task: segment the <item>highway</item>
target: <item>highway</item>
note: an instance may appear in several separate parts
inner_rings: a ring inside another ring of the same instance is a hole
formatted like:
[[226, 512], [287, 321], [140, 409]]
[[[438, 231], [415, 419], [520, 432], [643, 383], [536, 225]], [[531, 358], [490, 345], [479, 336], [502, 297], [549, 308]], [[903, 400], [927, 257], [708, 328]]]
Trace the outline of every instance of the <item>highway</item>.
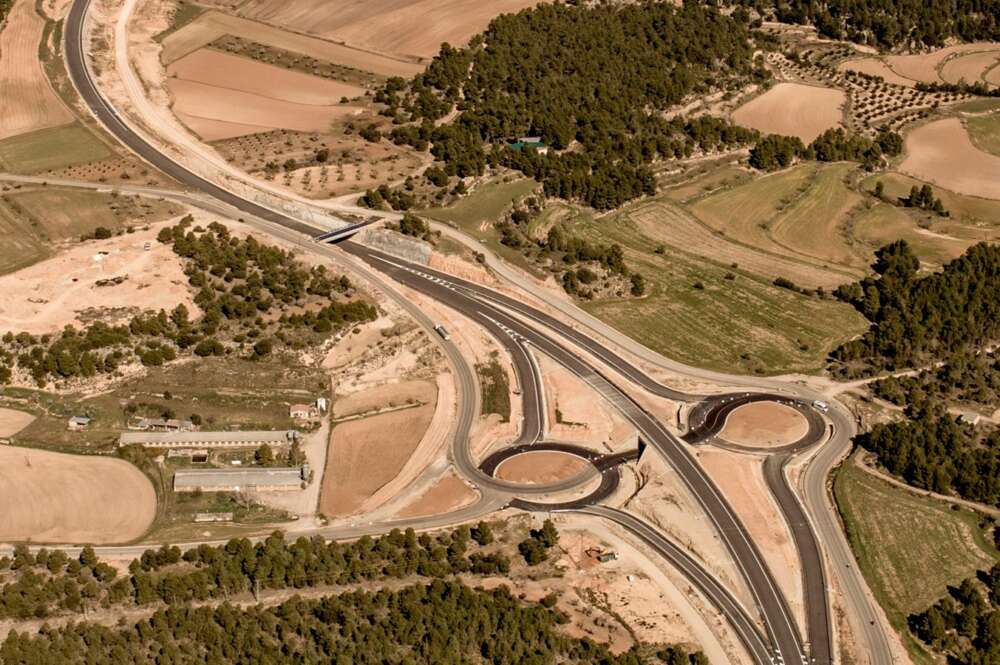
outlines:
[[[473, 319], [500, 341], [506, 336], [511, 342], [505, 343], [524, 386], [525, 418], [518, 444], [537, 443], [544, 429], [543, 407], [533, 396], [542, 394], [534, 364], [523, 345], [528, 344], [551, 356], [594, 387], [635, 425], [644, 441], [656, 449], [676, 469], [710, 517], [748, 582], [767, 628], [767, 638], [787, 665], [804, 664], [803, 644], [787, 606], [753, 541], [717, 487], [699, 466], [683, 443], [609, 379], [579, 356], [520, 318], [558, 333], [645, 390], [673, 399], [691, 401], [701, 398], [662, 385], [581, 330], [501, 293], [433, 271], [411, 268], [349, 241], [340, 246], [404, 285], [424, 293]], [[67, 17], [65, 57], [68, 71], [83, 100], [108, 131], [144, 159], [188, 188], [204, 193], [241, 212], [298, 234], [316, 235], [318, 230], [313, 226], [239, 196], [194, 173], [168, 157], [133, 131], [99, 92], [89, 75], [83, 45], [83, 28], [90, 0], [75, 0]], [[469, 428], [479, 411], [476, 377], [453, 344], [440, 344], [455, 371], [460, 405], [452, 433], [450, 456], [462, 473], [483, 487], [498, 493], [510, 492], [512, 488], [478, 469], [467, 446]], [[821, 583], [817, 594], [826, 608], [828, 596], [819, 546], [807, 515], [780, 472], [773, 479], [788, 492], [778, 500], [792, 527], [805, 569]], [[806, 502], [812, 515], [824, 515], [817, 529], [826, 542], [847, 545], [836, 525], [831, 533], [824, 479], [807, 483]], [[817, 664], [832, 661], [830, 626], [809, 619], [809, 634]], [[434, 323], [406, 298], [369, 271], [364, 276], [430, 331]], [[845, 576], [860, 584], [848, 591], [856, 608], [862, 595], [867, 603], [863, 580], [857, 574]], [[875, 645], [873, 663], [888, 663], [878, 643], [880, 623], [869, 637]], [[807, 583], [807, 608], [816, 605], [813, 587]], [[484, 505], [495, 502], [498, 494], [484, 495]], [[838, 437], [852, 426], [839, 423]], [[838, 561], [846, 556], [839, 548], [835, 553]], [[832, 461], [835, 449], [823, 458]], [[822, 464], [813, 464], [811, 469], [823, 470]]]

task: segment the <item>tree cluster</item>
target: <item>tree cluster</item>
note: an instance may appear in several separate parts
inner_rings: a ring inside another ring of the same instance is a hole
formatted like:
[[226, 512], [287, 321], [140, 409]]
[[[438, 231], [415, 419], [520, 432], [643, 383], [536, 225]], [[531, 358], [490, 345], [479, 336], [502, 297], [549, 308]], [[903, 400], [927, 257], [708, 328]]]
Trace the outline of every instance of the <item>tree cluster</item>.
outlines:
[[190, 285], [197, 290], [195, 301], [203, 313], [200, 319], [192, 322], [188, 308], [181, 304], [168, 313], [164, 310], [136, 314], [127, 325], [111, 326], [102, 322], [93, 322], [81, 330], [68, 326], [58, 335], [5, 334], [0, 343], [0, 381], [10, 381], [10, 367], [15, 363], [43, 386], [50, 379], [86, 378], [114, 372], [123, 364], [136, 359], [148, 366], [158, 366], [188, 352], [204, 357], [224, 355], [248, 346], [251, 360], [269, 355], [277, 343], [296, 349], [343, 326], [372, 319], [378, 314], [374, 305], [359, 299], [344, 299], [354, 290], [347, 277], [330, 275], [323, 266], [307, 269], [290, 252], [257, 242], [252, 236], [242, 240], [231, 235], [226, 227], [214, 222], [208, 229], [191, 229], [191, 217], [160, 231], [158, 241], [170, 244], [182, 261]]
[[916, 375], [884, 378], [872, 384], [871, 388], [876, 395], [897, 405], [907, 407], [912, 412], [919, 412], [938, 404], [958, 402], [994, 405], [1000, 400], [1000, 358], [996, 353], [983, 351], [978, 353], [959, 348], [938, 366], [924, 370]]
[[978, 350], [996, 341], [1000, 335], [1000, 247], [983, 243], [972, 246], [962, 256], [947, 264], [940, 272], [919, 276], [920, 263], [905, 241], [899, 240], [876, 251], [875, 275], [837, 289], [835, 295], [852, 304], [873, 323], [862, 337], [843, 344], [833, 352], [832, 357], [843, 364], [842, 371], [855, 374], [917, 366], [944, 359], [957, 349]]
[[958, 587], [949, 587], [949, 594], [922, 613], [914, 614], [908, 618], [908, 626], [917, 637], [935, 651], [947, 656], [947, 662], [957, 665], [977, 665], [997, 662], [1000, 658], [1000, 564], [995, 564], [990, 571], [980, 572], [977, 577], [964, 580]]
[[900, 477], [915, 487], [940, 493], [954, 493], [963, 498], [992, 505], [1000, 502], [1000, 431], [980, 436], [972, 426], [962, 424], [950, 415], [925, 411], [912, 420], [878, 424], [869, 432], [858, 436], [857, 443], [878, 456], [879, 462], [891, 473]]
[[140, 664], [225, 663], [268, 663], [291, 662], [308, 664], [361, 665], [458, 665], [475, 661], [503, 665], [546, 665], [560, 663], [600, 663], [606, 665], [637, 665], [663, 663], [674, 665], [700, 665], [707, 662], [702, 653], [688, 654], [678, 647], [637, 646], [617, 656], [588, 638], [569, 637], [558, 628], [567, 618], [556, 609], [519, 600], [504, 585], [493, 590], [473, 589], [457, 581], [436, 580], [428, 584], [414, 585], [395, 590], [356, 591], [315, 599], [293, 598], [275, 607], [237, 608], [227, 602], [217, 607], [170, 607], [134, 624], [110, 627], [84, 622], [57, 628], [45, 628], [36, 636], [11, 632], [0, 648], [0, 661], [11, 663], [51, 663], [84, 662], [99, 665], [124, 662]]
[[[610, 209], [656, 188], [648, 164], [654, 160], [750, 144], [758, 134], [712, 117], [665, 119], [661, 112], [694, 93], [736, 89], [752, 80], [764, 80], [767, 71], [753, 63], [748, 25], [698, 2], [676, 7], [669, 3], [646, 0], [637, 3], [547, 4], [494, 19], [486, 31], [460, 50], [445, 44], [426, 70], [409, 82], [391, 78], [375, 97], [400, 126], [393, 131], [392, 140], [419, 148], [428, 145], [448, 175], [463, 177], [483, 173], [487, 165], [511, 167], [543, 183], [547, 194], [584, 202], [598, 209]], [[550, 149], [545, 155], [533, 149], [513, 150], [506, 141], [527, 135], [540, 137]], [[435, 123], [456, 108], [461, 112], [455, 121], [436, 127]]]
[[890, 49], [900, 46], [927, 47], [942, 47], [947, 39], [956, 37], [966, 41], [991, 41], [1000, 39], [1000, 0], [952, 0], [948, 2], [928, 2], [924, 0], [827, 0], [821, 3], [810, 0], [731, 0], [728, 4], [755, 9], [759, 14], [771, 16], [782, 22], [815, 26], [821, 35], [834, 39], [843, 39]]
[[1000, 97], [1000, 87], [992, 87], [981, 80], [970, 84], [963, 80], [957, 83], [935, 82], [916, 82], [915, 89], [922, 92], [937, 93], [964, 94], [969, 94], [984, 97]]
[[519, 543], [518, 549], [527, 564], [533, 566], [537, 565], [548, 559], [548, 551], [558, 543], [559, 539], [558, 531], [550, 519], [546, 519], [541, 529], [532, 529], [528, 537]]
[[932, 211], [941, 216], [945, 217], [949, 216], [949, 212], [944, 208], [942, 200], [934, 196], [933, 188], [925, 183], [922, 187], [912, 186], [908, 197], [900, 197], [900, 204], [905, 207], [916, 208], [928, 211]]
[[805, 146], [799, 138], [775, 135], [768, 135], [759, 140], [751, 150], [749, 164], [755, 168], [766, 171], [772, 171], [787, 167], [797, 159], [815, 160], [824, 162], [851, 161], [860, 162], [866, 170], [874, 170], [884, 165], [885, 157], [899, 156], [903, 147], [903, 139], [898, 133], [882, 129], [873, 140], [861, 135], [847, 133], [841, 128], [833, 128], [826, 131], [814, 140], [809, 146]]

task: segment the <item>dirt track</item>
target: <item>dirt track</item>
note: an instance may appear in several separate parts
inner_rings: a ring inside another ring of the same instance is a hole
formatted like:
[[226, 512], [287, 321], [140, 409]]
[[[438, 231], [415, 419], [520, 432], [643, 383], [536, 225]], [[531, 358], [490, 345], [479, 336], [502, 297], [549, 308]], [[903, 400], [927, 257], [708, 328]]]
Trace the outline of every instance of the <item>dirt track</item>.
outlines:
[[0, 445], [0, 503], [3, 507], [3, 518], [0, 522], [0, 542], [29, 540], [36, 543], [81, 543], [104, 544], [126, 542], [140, 537], [147, 531], [156, 514], [156, 494], [148, 478], [134, 466], [122, 460], [92, 456], [78, 456]]

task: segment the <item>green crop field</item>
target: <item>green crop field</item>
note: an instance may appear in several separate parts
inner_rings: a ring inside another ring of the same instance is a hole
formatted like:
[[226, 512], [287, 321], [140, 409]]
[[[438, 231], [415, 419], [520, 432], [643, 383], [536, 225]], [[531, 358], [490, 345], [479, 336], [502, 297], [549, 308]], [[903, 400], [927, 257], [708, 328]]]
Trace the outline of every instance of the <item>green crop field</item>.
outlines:
[[31, 132], [0, 141], [0, 167], [9, 172], [25, 174], [31, 174], [97, 160], [109, 157], [111, 153], [106, 146], [80, 125], [74, 124]]
[[807, 296], [777, 287], [751, 273], [709, 261], [666, 245], [657, 253], [657, 244], [639, 231], [625, 213], [599, 222], [580, 214], [573, 228], [595, 242], [622, 244], [629, 267], [642, 273], [647, 283], [647, 294], [641, 298], [595, 300], [581, 303], [586, 310], [640, 342], [672, 358], [698, 366], [722, 370], [772, 374], [819, 371], [830, 349], [867, 329], [867, 323], [853, 308], [833, 300]]
[[985, 539], [979, 516], [967, 509], [953, 510], [947, 502], [919, 495], [872, 476], [848, 460], [838, 472], [835, 481], [835, 495], [854, 553], [873, 592], [918, 663], [933, 662], [906, 630], [906, 618], [912, 613], [924, 610], [947, 593], [949, 585], [957, 584], [977, 571], [989, 568], [999, 558], [996, 549]]
[[968, 132], [973, 143], [982, 150], [1000, 157], [1000, 111], [996, 111], [988, 115], [970, 117], [966, 119], [965, 124]]

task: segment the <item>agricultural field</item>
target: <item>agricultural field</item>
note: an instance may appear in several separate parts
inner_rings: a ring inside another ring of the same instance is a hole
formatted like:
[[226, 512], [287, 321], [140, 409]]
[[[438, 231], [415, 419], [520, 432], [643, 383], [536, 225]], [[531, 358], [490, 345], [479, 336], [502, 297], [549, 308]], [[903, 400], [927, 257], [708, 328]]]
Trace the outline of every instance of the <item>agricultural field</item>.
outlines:
[[54, 170], [104, 159], [111, 155], [110, 150], [92, 134], [80, 125], [75, 123], [54, 128], [37, 130], [12, 137], [0, 141], [0, 168], [14, 173], [31, 174]]
[[889, 484], [857, 467], [852, 458], [838, 471], [834, 485], [835, 496], [853, 549], [869, 585], [916, 662], [922, 665], [934, 662], [909, 634], [905, 620], [911, 613], [921, 612], [947, 593], [948, 587], [974, 575], [975, 571], [990, 568], [999, 557], [996, 548], [987, 541], [979, 516], [964, 508], [955, 510], [946, 502]]
[[181, 58], [168, 67], [168, 87], [174, 100], [174, 110], [180, 119], [205, 140], [211, 141], [280, 128], [308, 132], [321, 132], [329, 129], [334, 121], [360, 112], [360, 108], [340, 104], [341, 99], [362, 96], [363, 88], [298, 72], [234, 55], [209, 49], [201, 49]]
[[30, 541], [36, 543], [86, 543], [101, 544], [127, 542], [140, 538], [149, 528], [157, 513], [156, 493], [149, 479], [138, 469], [124, 460], [94, 456], [72, 455], [0, 445], [0, 502], [4, 507], [4, 518], [0, 524], [0, 542]]
[[538, 0], [498, 0], [486, 3], [475, 0], [370, 0], [344, 3], [334, 12], [329, 11], [329, 4], [320, 0], [295, 0], [278, 2], [274, 0], [250, 0], [241, 4], [238, 11], [245, 17], [299, 32], [305, 32], [379, 54], [388, 54], [396, 57], [428, 59], [436, 55], [442, 43], [446, 42], [454, 46], [464, 45], [473, 35], [482, 31], [495, 16], [534, 6]]
[[4, 106], [0, 119], [0, 140], [28, 132], [70, 124], [74, 119], [73, 115], [52, 89], [38, 56], [40, 43], [46, 22], [36, 11], [33, 0], [16, 0], [0, 34], [0, 90], [3, 90]]
[[909, 55], [893, 55], [886, 58], [887, 65], [901, 76], [911, 80], [928, 83], [958, 82], [956, 75], [964, 76], [968, 83], [974, 83], [987, 67], [990, 61], [988, 53], [992, 53], [993, 57], [1000, 56], [1000, 44], [983, 43], [952, 46], [925, 54]]
[[[236, 35], [243, 39], [361, 71], [368, 72], [381, 76], [412, 76], [422, 71], [423, 66], [413, 62], [382, 56], [326, 40], [307, 36], [299, 33], [280, 29], [267, 24], [221, 13], [217, 11], [208, 11], [163, 38], [161, 60], [167, 66], [183, 57], [208, 45], [226, 35]], [[322, 11], [329, 13], [327, 8]]]
[[968, 133], [958, 118], [947, 118], [929, 123], [909, 132], [905, 142], [906, 157], [900, 165], [899, 170], [914, 177], [962, 194], [1000, 200], [1000, 157], [980, 150], [971, 141]]
[[418, 447], [433, 418], [437, 402], [438, 390], [434, 384], [426, 381], [411, 381], [374, 388], [334, 401], [334, 414], [337, 419], [347, 419], [334, 425], [330, 440], [319, 508], [320, 513], [329, 516], [345, 516], [358, 512], [377, 491], [395, 478], [403, 469]]
[[966, 117], [964, 121], [965, 127], [973, 144], [980, 150], [1000, 158], [1000, 111], [995, 111], [989, 114]]
[[826, 130], [840, 125], [846, 96], [844, 92], [836, 89], [795, 83], [779, 83], [763, 94], [732, 112], [732, 118], [735, 123], [767, 133], [800, 137], [806, 145]]
[[55, 246], [68, 240], [78, 240], [81, 236], [93, 234], [97, 227], [103, 227], [113, 232], [121, 230], [128, 226], [155, 223], [180, 213], [179, 209], [169, 203], [126, 196], [116, 196], [84, 190], [53, 187], [10, 190], [0, 195], [0, 228], [9, 240], [0, 250], [0, 275], [4, 275], [36, 263], [51, 254]]
[[631, 218], [631, 208], [611, 218], [595, 220], [581, 213], [571, 228], [594, 242], [622, 244], [629, 267], [645, 276], [648, 294], [640, 298], [585, 301], [580, 306], [642, 343], [671, 358], [701, 366], [750, 373], [780, 374], [795, 371], [818, 371], [831, 348], [868, 328], [866, 321], [849, 306], [830, 300], [804, 296], [776, 286], [741, 268], [706, 260], [675, 246], [658, 246]]

